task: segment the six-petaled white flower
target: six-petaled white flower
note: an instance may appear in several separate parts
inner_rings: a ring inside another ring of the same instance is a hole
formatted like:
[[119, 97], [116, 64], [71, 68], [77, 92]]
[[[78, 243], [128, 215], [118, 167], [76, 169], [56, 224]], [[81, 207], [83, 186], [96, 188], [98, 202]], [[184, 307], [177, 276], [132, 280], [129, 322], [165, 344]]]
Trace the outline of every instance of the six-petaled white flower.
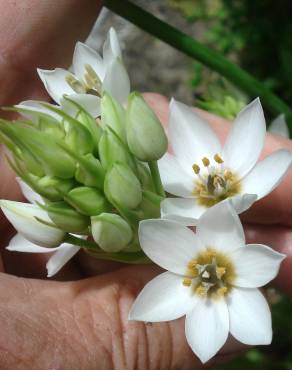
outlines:
[[[62, 243], [66, 233], [55, 226], [53, 224], [47, 213], [38, 206], [35, 202], [42, 202], [41, 197], [36, 193], [26, 184], [21, 179], [17, 179], [24, 195], [30, 203], [23, 203], [4, 200], [0, 200], [0, 205], [3, 212], [7, 218], [18, 232], [10, 241], [6, 249], [12, 251], [32, 253], [50, 253], [55, 252], [49, 259], [46, 266], [48, 278], [54, 275], [80, 250], [80, 247], [67, 243]], [[37, 220], [39, 220], [46, 222], [44, 223]]]
[[165, 190], [180, 198], [168, 198], [162, 202], [162, 217], [177, 220], [191, 226], [196, 224], [196, 220], [200, 217], [205, 210], [223, 200], [230, 198], [237, 212], [240, 213], [249, 208], [254, 201], [262, 198], [272, 191], [279, 183], [291, 165], [292, 159], [292, 153], [286, 150], [280, 150], [273, 153], [261, 161], [257, 163], [264, 144], [266, 129], [264, 115], [259, 99], [256, 99], [242, 110], [235, 120], [223, 148], [212, 129], [192, 108], [173, 100], [170, 105], [169, 134], [173, 154], [167, 153], [159, 162], [159, 168]]
[[111, 28], [108, 33], [108, 35], [103, 47], [103, 59], [97, 52], [81, 42], [77, 42], [73, 57], [73, 72], [60, 68], [52, 70], [46, 70], [38, 69], [38, 73], [48, 92], [55, 102], [59, 104], [67, 110], [73, 107], [63, 98], [64, 94], [82, 106], [91, 114], [95, 117], [100, 116], [100, 98], [105, 90], [121, 103], [126, 103], [130, 90], [130, 83], [128, 75], [123, 63], [121, 51], [115, 30]]
[[196, 234], [191, 230], [183, 225], [171, 220], [146, 220], [141, 222], [139, 230], [139, 237], [142, 248], [148, 257], [163, 268], [168, 270], [155, 278], [147, 284], [138, 296], [129, 314], [129, 319], [148, 322], [156, 322], [174, 320], [186, 315], [185, 327], [187, 340], [192, 349], [202, 362], [208, 361], [223, 346], [227, 339], [229, 333], [239, 341], [249, 345], [264, 344], [269, 344], [272, 338], [271, 319], [269, 307], [261, 292], [257, 289], [270, 281], [276, 276], [281, 262], [285, 256], [276, 252], [264, 245], [246, 245], [242, 226], [236, 212], [229, 202], [221, 202], [206, 211], [198, 221]]

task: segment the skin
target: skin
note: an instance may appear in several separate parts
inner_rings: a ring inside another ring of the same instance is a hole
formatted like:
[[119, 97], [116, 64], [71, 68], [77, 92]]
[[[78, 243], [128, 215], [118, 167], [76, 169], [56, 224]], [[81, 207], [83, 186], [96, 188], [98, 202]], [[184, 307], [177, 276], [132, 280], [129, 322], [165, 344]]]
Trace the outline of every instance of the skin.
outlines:
[[[45, 265], [47, 256], [5, 252], [4, 248], [14, 233], [2, 214], [0, 224], [2, 254], [0, 278], [0, 369], [5, 370], [50, 370], [54, 369], [71, 370], [155, 370], [198, 370], [203, 367], [187, 346], [184, 335], [184, 319], [166, 323], [148, 324], [127, 321], [128, 312], [138, 293], [144, 285], [161, 271], [155, 266], [128, 266], [91, 260], [83, 252], [51, 281], [45, 279]], [[45, 0], [22, 1], [20, 5], [14, 1], [0, 0], [0, 51], [0, 105], [6, 105], [30, 98], [47, 98], [41, 84], [36, 77], [35, 67], [50, 68], [65, 66], [70, 62], [74, 45], [77, 39], [81, 40], [86, 36], [99, 9], [98, 2], [89, 1], [64, 0], [55, 8]], [[292, 294], [292, 251], [291, 216], [292, 202], [289, 189], [292, 183], [291, 171], [276, 191], [256, 205], [242, 217], [245, 222], [248, 241], [265, 243], [288, 255], [282, 266], [280, 274], [275, 284], [288, 293]], [[14, 179], [14, 175], [4, 159], [4, 151], [1, 147], [0, 158], [0, 198], [18, 200], [22, 198]], [[167, 120], [168, 104], [166, 98], [153, 94], [145, 94], [146, 98], [165, 125]], [[247, 347], [230, 340], [209, 365], [227, 360]], [[264, 156], [279, 148], [292, 149], [291, 141], [267, 135]], [[223, 140], [229, 128], [229, 123], [218, 117], [199, 111], [210, 122]], [[17, 89], [11, 82], [17, 82]]]

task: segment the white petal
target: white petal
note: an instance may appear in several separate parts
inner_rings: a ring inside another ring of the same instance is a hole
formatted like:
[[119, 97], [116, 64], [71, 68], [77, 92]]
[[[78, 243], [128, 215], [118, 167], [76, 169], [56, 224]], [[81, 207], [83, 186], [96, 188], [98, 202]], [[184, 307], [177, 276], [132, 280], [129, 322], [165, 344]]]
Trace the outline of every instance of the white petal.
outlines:
[[243, 228], [239, 218], [234, 209], [228, 201], [223, 201], [208, 209], [201, 217], [198, 221], [196, 231], [199, 238], [206, 247], [214, 248], [223, 252], [228, 252], [242, 246], [245, 244], [245, 240]]
[[104, 75], [104, 70], [103, 61], [100, 55], [96, 51], [85, 44], [77, 41], [75, 48], [73, 56], [73, 69], [75, 73], [79, 80], [84, 81], [84, 75], [86, 71], [85, 68], [86, 65], [90, 65], [94, 70], [101, 80], [103, 79]]
[[256, 199], [260, 199], [268, 194], [274, 189], [275, 189], [287, 172], [292, 162], [292, 153], [286, 150], [278, 150], [267, 157], [263, 160], [258, 163], [253, 169], [242, 181], [243, 192], [248, 193], [257, 194], [258, 198]]
[[119, 102], [122, 104], [126, 103], [128, 96], [130, 92], [130, 82], [128, 74], [121, 60], [116, 58], [108, 65], [106, 67], [105, 77], [103, 81], [103, 90], [107, 92], [115, 98]]
[[48, 261], [46, 266], [47, 268], [47, 277], [51, 277], [57, 273], [80, 249], [80, 247], [66, 243], [65, 243], [60, 246], [58, 251], [52, 255], [50, 259]]
[[158, 162], [159, 170], [162, 182], [164, 187], [166, 191], [172, 194], [183, 197], [192, 197], [192, 193], [194, 189], [194, 178], [188, 173], [184, 169], [173, 155], [166, 153]]
[[59, 246], [54, 248], [44, 247], [39, 246], [30, 242], [26, 239], [20, 234], [16, 234], [10, 241], [8, 246], [6, 248], [7, 250], [12, 251], [22, 252], [31, 253], [51, 253], [60, 249], [61, 249], [63, 244]]
[[217, 353], [227, 340], [229, 328], [229, 319], [227, 306], [224, 299], [214, 300], [208, 300], [200, 299], [191, 313], [187, 314], [185, 326], [186, 328], [186, 338], [193, 351], [203, 363], [207, 362], [210, 359]]
[[185, 315], [185, 314], [193, 309], [198, 299], [197, 296], [192, 293], [192, 289], [183, 285], [183, 278], [170, 272], [166, 272], [161, 274], [149, 282], [143, 289], [138, 296], [131, 309], [129, 315], [129, 319], [138, 321], [153, 322], [168, 321], [177, 319]]
[[245, 344], [252, 345], [263, 345], [270, 344], [272, 339], [271, 313], [268, 305], [264, 297], [260, 291], [256, 289], [233, 288], [227, 300], [230, 322], [230, 332], [235, 339]]
[[[22, 113], [22, 115], [29, 118], [30, 119], [34, 119], [34, 116], [28, 112], [36, 112], [45, 114], [50, 116], [59, 121], [61, 120], [59, 115], [45, 107], [40, 104], [42, 102], [32, 100], [28, 100], [22, 102], [15, 106], [17, 108], [25, 109], [27, 111]], [[48, 104], [47, 101], [46, 104]]]
[[229, 201], [231, 201], [232, 205], [238, 214], [239, 214], [245, 211], [250, 208], [253, 203], [257, 200], [257, 195], [253, 194], [240, 194], [242, 195], [237, 195], [230, 198], [229, 197]]
[[171, 145], [173, 149], [175, 156], [191, 170], [194, 163], [201, 164], [201, 159], [207, 156], [210, 160], [217, 153], [221, 153], [221, 146], [217, 137], [207, 122], [202, 119], [199, 115], [194, 112], [193, 108], [172, 99], [170, 106], [169, 131]]
[[21, 191], [24, 196], [29, 202], [34, 204], [37, 202], [42, 204], [43, 202], [43, 200], [41, 196], [37, 193], [27, 184], [20, 178], [16, 176], [16, 180], [19, 185], [21, 189]]
[[66, 233], [56, 227], [49, 226], [37, 221], [36, 217], [47, 222], [52, 223], [46, 212], [41, 209], [36, 205], [5, 200], [1, 200], [0, 203], [2, 211], [17, 231], [29, 241], [35, 244], [46, 247], [52, 247], [60, 244], [64, 238]]
[[253, 244], [238, 249], [231, 252], [229, 256], [234, 261], [236, 278], [234, 285], [236, 286], [248, 288], [256, 288], [265, 285], [277, 276], [281, 263], [286, 256], [274, 251], [265, 245]]
[[259, 99], [256, 99], [245, 107], [238, 115], [234, 122], [223, 149], [223, 156], [226, 166], [239, 174], [241, 178], [251, 170], [257, 161], [263, 148], [265, 138], [266, 128], [264, 115], [261, 104]]
[[121, 50], [118, 39], [115, 29], [111, 27], [107, 35], [107, 38], [104, 44], [103, 49], [103, 57], [105, 65], [107, 65], [114, 59], [118, 57], [122, 60], [122, 55]]
[[78, 112], [78, 108], [68, 101], [68, 99], [72, 100], [78, 104], [83, 108], [90, 114], [95, 118], [99, 116], [100, 116], [101, 112], [100, 105], [100, 98], [94, 95], [88, 94], [74, 94], [66, 96], [69, 99], [61, 98], [60, 102], [61, 106], [61, 107], [65, 112], [74, 117]]
[[195, 226], [197, 223], [197, 221], [200, 217], [206, 210], [206, 208], [201, 206], [196, 203], [196, 199], [192, 198], [188, 199], [178, 198], [167, 198], [161, 202], [161, 217], [167, 219], [176, 221], [186, 226]]
[[283, 114], [282, 114], [272, 121], [268, 129], [268, 130], [270, 133], [279, 135], [286, 138], [289, 138], [289, 130], [285, 119], [285, 115]]
[[174, 273], [185, 275], [187, 272], [187, 264], [202, 250], [202, 246], [195, 233], [186, 227], [176, 222], [168, 220], [155, 219], [153, 220], [143, 220], [139, 226], [139, 239], [141, 247], [148, 257], [160, 266]]
[[54, 101], [59, 104], [61, 97], [65, 94], [69, 95], [75, 92], [73, 90], [69, 85], [66, 80], [67, 75], [73, 75], [68, 71], [61, 68], [57, 68], [54, 70], [47, 70], [37, 69], [39, 76], [44, 84], [47, 91]]

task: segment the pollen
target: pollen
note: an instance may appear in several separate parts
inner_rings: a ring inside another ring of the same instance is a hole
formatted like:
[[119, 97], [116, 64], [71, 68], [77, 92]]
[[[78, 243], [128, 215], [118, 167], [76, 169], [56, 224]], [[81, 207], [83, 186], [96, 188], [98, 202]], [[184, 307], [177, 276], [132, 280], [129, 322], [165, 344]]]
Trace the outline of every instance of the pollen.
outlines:
[[193, 164], [192, 168], [195, 174], [199, 174], [200, 172], [200, 168], [197, 164]]
[[187, 287], [190, 287], [192, 283], [192, 280], [189, 278], [184, 278], [183, 281], [183, 285]]
[[210, 165], [210, 161], [207, 157], [203, 157], [205, 158], [202, 158], [202, 162], [205, 167], [208, 167]]
[[200, 296], [203, 297], [205, 296], [207, 292], [206, 288], [201, 285], [200, 285], [196, 288], [195, 292]]
[[216, 270], [216, 274], [219, 279], [223, 278], [222, 277], [226, 272], [226, 268], [224, 267], [217, 267]]
[[219, 154], [215, 154], [214, 157], [215, 163], [216, 161], [219, 165], [220, 164], [224, 163], [223, 159], [221, 158]]
[[218, 297], [222, 297], [228, 292], [228, 288], [226, 287], [222, 287], [218, 289], [216, 293]]

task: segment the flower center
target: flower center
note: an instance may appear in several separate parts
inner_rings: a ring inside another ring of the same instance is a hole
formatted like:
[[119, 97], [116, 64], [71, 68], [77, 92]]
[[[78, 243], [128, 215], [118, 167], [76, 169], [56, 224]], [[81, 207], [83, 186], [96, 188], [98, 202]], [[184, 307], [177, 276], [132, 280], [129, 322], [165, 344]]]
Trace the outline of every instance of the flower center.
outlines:
[[99, 96], [103, 95], [102, 94], [102, 83], [99, 77], [94, 70], [89, 64], [85, 64], [85, 71], [84, 76], [82, 81], [78, 80], [76, 77], [69, 73], [66, 77], [66, 81], [69, 85], [76, 93], [81, 94], [89, 94]]
[[210, 160], [206, 157], [202, 158], [203, 169], [206, 170], [202, 172], [200, 166], [196, 163], [192, 165], [193, 170], [197, 177], [195, 183], [193, 194], [197, 199], [199, 204], [206, 207], [210, 207], [227, 198], [240, 193], [241, 186], [239, 180], [236, 175], [229, 170], [225, 168], [223, 159], [217, 153], [213, 157], [215, 164], [211, 166]]
[[190, 287], [193, 289], [194, 293], [200, 295], [201, 297], [218, 298], [225, 296], [231, 289], [235, 276], [235, 271], [232, 263], [228, 257], [221, 253], [216, 252], [213, 248], [208, 248], [205, 252], [201, 253], [197, 258], [190, 261], [187, 267], [186, 276], [183, 280], [183, 286]]

